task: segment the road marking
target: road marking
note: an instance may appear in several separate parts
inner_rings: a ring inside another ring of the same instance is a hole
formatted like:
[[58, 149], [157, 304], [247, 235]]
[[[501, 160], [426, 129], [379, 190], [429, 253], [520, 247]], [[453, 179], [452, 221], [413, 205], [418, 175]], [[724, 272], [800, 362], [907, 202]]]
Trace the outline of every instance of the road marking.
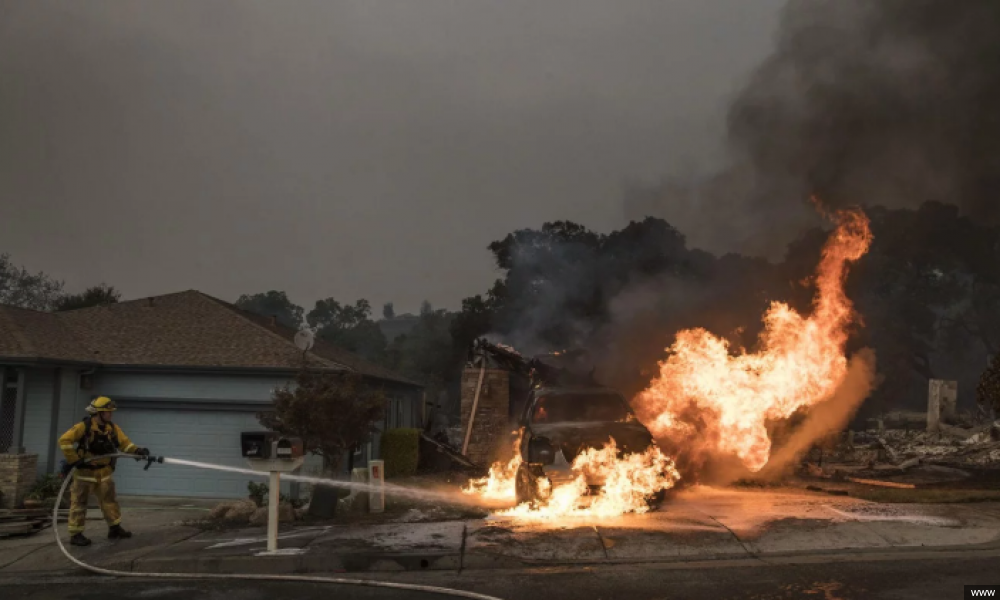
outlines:
[[[248, 538], [237, 538], [216, 543], [203, 549], [208, 550], [222, 548], [235, 547], [247, 545], [251, 545], [267, 541], [267, 536], [262, 537]], [[330, 527], [318, 527], [303, 529], [278, 535], [279, 540], [301, 537], [315, 533], [324, 533], [330, 530]], [[210, 541], [204, 541], [198, 540], [202, 543], [210, 543]]]

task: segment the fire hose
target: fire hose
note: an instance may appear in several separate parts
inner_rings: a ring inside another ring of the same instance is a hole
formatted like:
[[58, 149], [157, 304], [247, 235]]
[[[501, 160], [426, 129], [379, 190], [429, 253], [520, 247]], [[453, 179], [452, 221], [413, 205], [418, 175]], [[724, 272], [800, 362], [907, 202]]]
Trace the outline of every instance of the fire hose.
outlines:
[[[249, 580], [260, 581], [285, 581], [350, 585], [396, 589], [468, 598], [476, 600], [503, 600], [496, 597], [463, 590], [442, 587], [361, 579], [295, 575], [231, 574], [146, 573], [142, 572], [122, 571], [94, 566], [86, 563], [71, 554], [64, 545], [59, 533], [58, 521], [59, 511], [65, 492], [78, 466], [74, 466], [67, 475], [59, 491], [52, 514], [52, 526], [57, 544], [62, 552], [71, 562], [88, 571], [102, 575], [120, 577], [178, 579]], [[105, 459], [130, 458], [146, 462], [145, 471], [154, 463], [163, 463], [164, 457], [149, 456], [145, 457], [129, 454], [113, 454], [93, 458]], [[81, 462], [87, 462], [94, 459], [86, 459]]]

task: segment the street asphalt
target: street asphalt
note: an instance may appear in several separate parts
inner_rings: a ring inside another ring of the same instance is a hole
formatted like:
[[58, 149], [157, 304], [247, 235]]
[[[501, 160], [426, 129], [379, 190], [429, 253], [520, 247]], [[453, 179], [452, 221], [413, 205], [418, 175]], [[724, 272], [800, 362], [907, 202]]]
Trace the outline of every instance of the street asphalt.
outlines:
[[102, 539], [106, 526], [97, 519], [88, 531], [96, 539], [93, 547], [71, 551], [87, 563], [127, 572], [178, 573], [181, 578], [163, 579], [134, 578], [114, 579], [90, 575], [72, 565], [54, 544], [51, 529], [30, 537], [0, 540], [0, 600], [32, 599], [113, 600], [222, 600], [366, 598], [381, 599], [445, 597], [406, 591], [313, 583], [183, 579], [193, 573], [307, 574], [404, 582], [472, 590], [508, 600], [670, 599], [675, 598], [851, 600], [868, 598], [944, 600], [963, 597], [963, 585], [1000, 585], [1000, 504], [990, 502], [956, 505], [888, 505], [826, 495], [767, 491], [736, 491], [704, 488], [685, 492], [658, 512], [595, 522], [537, 522], [505, 518], [428, 522], [404, 520], [373, 524], [287, 524], [282, 530], [280, 555], [263, 556], [263, 528], [203, 531], [184, 521], [205, 514], [204, 506], [128, 503], [125, 517], [137, 537], [117, 543]]
[[[488, 594], [509, 600], [684, 600], [701, 599], [724, 600], [866, 600], [871, 599], [914, 600], [946, 600], [963, 598], [963, 585], [1000, 585], [1000, 556], [989, 556], [934, 559], [898, 559], [830, 563], [773, 565], [761, 563], [730, 565], [720, 563], [698, 566], [631, 565], [627, 566], [464, 572], [433, 572], [405, 573], [379, 576], [383, 580], [459, 588]], [[123, 580], [96, 577], [44, 578], [37, 576], [18, 579], [4, 578], [0, 584], [0, 596], [7, 600], [328, 600], [332, 598], [378, 600], [426, 599], [447, 597], [414, 592], [318, 584], [254, 582]]]

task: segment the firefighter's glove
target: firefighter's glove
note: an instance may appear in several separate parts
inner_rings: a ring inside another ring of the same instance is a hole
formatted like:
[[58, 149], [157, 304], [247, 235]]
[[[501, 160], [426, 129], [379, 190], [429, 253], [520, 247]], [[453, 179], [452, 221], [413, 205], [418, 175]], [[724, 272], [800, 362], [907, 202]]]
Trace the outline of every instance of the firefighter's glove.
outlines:
[[135, 452], [136, 455], [142, 457], [147, 457], [151, 454], [150, 453], [149, 449], [145, 448], [138, 448]]

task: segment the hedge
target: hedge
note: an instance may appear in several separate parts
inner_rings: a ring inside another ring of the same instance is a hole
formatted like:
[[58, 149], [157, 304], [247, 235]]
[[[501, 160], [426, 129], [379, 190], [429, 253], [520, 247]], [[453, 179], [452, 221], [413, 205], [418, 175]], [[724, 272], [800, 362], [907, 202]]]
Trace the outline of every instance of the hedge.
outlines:
[[416, 473], [419, 460], [419, 445], [420, 429], [399, 428], [385, 431], [382, 435], [380, 444], [381, 456], [385, 463], [385, 474], [386, 478], [412, 475]]

